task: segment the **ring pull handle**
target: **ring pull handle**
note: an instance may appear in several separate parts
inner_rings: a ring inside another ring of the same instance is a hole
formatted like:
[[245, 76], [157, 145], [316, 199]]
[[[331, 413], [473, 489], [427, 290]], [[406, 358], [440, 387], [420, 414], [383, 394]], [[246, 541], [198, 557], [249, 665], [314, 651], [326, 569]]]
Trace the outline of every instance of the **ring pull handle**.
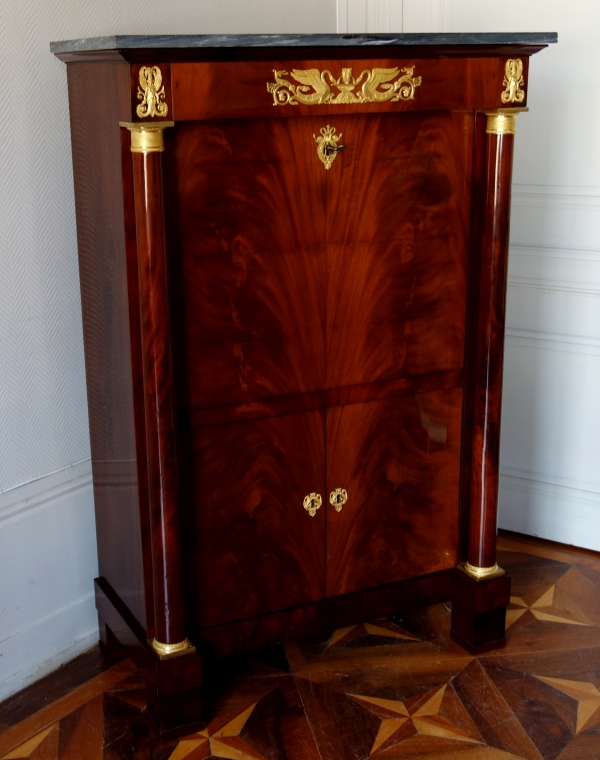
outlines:
[[320, 494], [312, 492], [305, 497], [303, 503], [304, 509], [307, 510], [310, 516], [314, 517], [317, 511], [322, 505], [322, 498]]
[[334, 507], [337, 512], [341, 512], [344, 504], [348, 501], [348, 495], [346, 490], [338, 488], [331, 492], [329, 499], [330, 503]]

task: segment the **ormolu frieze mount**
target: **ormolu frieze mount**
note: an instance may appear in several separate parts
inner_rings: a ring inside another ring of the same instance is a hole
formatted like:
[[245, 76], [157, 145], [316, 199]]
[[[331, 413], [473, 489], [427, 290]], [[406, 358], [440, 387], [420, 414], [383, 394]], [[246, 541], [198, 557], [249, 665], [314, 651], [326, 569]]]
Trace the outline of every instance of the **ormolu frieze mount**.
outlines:
[[329, 70], [310, 69], [306, 70], [292, 70], [291, 75], [299, 84], [295, 84], [283, 78], [289, 72], [274, 70], [275, 82], [267, 83], [267, 91], [273, 95], [274, 105], [285, 105], [354, 104], [390, 101], [394, 102], [412, 100], [415, 96], [415, 88], [421, 85], [423, 77], [413, 77], [414, 66], [401, 69], [397, 68], [377, 68], [363, 71], [358, 78], [354, 78], [352, 68], [343, 68], [341, 75], [337, 80]]
[[506, 61], [505, 70], [505, 76], [503, 80], [503, 85], [505, 89], [500, 96], [503, 103], [522, 103], [525, 97], [525, 93], [520, 87], [524, 85], [523, 68], [523, 64], [521, 59], [510, 59]]
[[151, 67], [141, 66], [139, 74], [139, 84], [137, 98], [142, 101], [136, 108], [136, 113], [139, 118], [153, 117], [165, 117], [168, 112], [168, 107], [166, 103], [162, 102], [165, 97], [165, 91], [162, 81], [162, 73], [158, 66]]

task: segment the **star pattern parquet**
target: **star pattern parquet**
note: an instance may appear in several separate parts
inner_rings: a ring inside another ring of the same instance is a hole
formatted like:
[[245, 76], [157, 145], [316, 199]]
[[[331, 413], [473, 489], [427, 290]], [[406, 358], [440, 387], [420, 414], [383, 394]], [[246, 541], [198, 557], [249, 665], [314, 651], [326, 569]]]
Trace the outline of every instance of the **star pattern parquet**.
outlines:
[[230, 662], [224, 683], [214, 683], [206, 697], [210, 720], [205, 730], [162, 744], [146, 711], [142, 677], [128, 659], [116, 663], [60, 697], [26, 713], [14, 707], [15, 697], [0, 706], [0, 760], [218, 760], [401, 760], [600, 760], [600, 558], [504, 537], [500, 561], [513, 578], [506, 647], [473, 658], [449, 638], [449, 608], [441, 604], [389, 619], [369, 621], [260, 652]]

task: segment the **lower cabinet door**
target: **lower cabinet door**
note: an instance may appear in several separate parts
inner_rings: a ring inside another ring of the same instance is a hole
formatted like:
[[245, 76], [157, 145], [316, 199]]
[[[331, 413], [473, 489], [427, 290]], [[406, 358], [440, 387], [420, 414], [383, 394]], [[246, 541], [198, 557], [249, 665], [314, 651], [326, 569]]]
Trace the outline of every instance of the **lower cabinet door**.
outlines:
[[[188, 511], [188, 524], [184, 526], [188, 598], [188, 612], [196, 627], [207, 627], [317, 600], [325, 597], [325, 421], [323, 412], [310, 412], [197, 429], [193, 434], [193, 509]], [[304, 507], [304, 498], [312, 493], [318, 494], [324, 501], [313, 517]]]
[[462, 406], [462, 388], [415, 394], [411, 396], [334, 408], [327, 411], [327, 595], [333, 596], [434, 572], [457, 565], [460, 453]]

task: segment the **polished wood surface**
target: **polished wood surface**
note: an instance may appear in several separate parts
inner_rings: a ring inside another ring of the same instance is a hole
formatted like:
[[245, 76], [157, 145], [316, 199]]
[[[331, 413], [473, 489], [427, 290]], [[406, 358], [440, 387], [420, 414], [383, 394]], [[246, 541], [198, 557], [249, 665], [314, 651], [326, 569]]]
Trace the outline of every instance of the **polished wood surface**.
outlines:
[[440, 604], [377, 619], [367, 616], [357, 625], [325, 627], [320, 635], [311, 635], [219, 663], [212, 679], [204, 688], [206, 727], [174, 740], [162, 740], [149, 715], [142, 674], [131, 661], [101, 660], [96, 649], [0, 705], [0, 759], [27, 758], [34, 760], [199, 760], [234, 757], [238, 760], [354, 760], [364, 758], [454, 760], [598, 760], [600, 748], [600, 555], [513, 535], [499, 538], [499, 561], [512, 572], [514, 593], [509, 605], [505, 647], [472, 657], [451, 638], [449, 609]]
[[490, 567], [495, 564], [495, 543], [497, 520], [504, 333], [512, 167], [514, 135], [484, 135], [482, 127], [478, 133], [479, 143], [476, 149], [483, 152], [482, 169], [481, 217], [482, 221], [479, 252], [478, 313], [476, 341], [472, 347], [469, 391], [472, 398], [472, 449], [468, 559], [471, 566]]
[[472, 137], [472, 115], [467, 113], [412, 114], [408, 115], [339, 116], [331, 120], [347, 147], [336, 159], [327, 177], [327, 387], [336, 387], [462, 368], [464, 355], [468, 238]]
[[179, 643], [186, 638], [185, 634], [179, 541], [179, 518], [177, 508], [179, 484], [176, 451], [175, 412], [172, 391], [172, 365], [170, 335], [170, 318], [161, 168], [161, 153], [132, 153], [134, 198], [135, 202], [140, 314], [140, 330], [144, 388], [147, 469], [148, 474], [154, 598], [154, 621], [155, 639], [164, 644]]
[[144, 596], [146, 616], [146, 629], [149, 637], [154, 637], [154, 589], [152, 555], [152, 531], [150, 523], [148, 466], [148, 459], [146, 443], [145, 408], [145, 390], [142, 351], [140, 297], [137, 246], [134, 181], [130, 134], [128, 130], [120, 129], [121, 145], [122, 186], [125, 234], [127, 281], [127, 294], [129, 310], [129, 324], [133, 403], [135, 435], [136, 464], [138, 487], [140, 530], [142, 542], [142, 559], [144, 578]]
[[327, 594], [332, 596], [426, 574], [457, 566], [458, 494], [462, 405], [462, 388], [385, 401], [345, 406], [327, 411], [327, 494], [340, 487], [348, 492], [348, 500], [339, 513], [329, 503], [327, 509]]
[[[197, 629], [295, 606], [323, 598], [325, 594], [325, 422], [323, 412], [312, 412], [199, 429], [193, 432], [194, 479], [193, 502], [188, 508], [184, 536], [189, 619]], [[312, 518], [303, 506], [303, 499], [312, 492], [322, 495], [323, 505]]]
[[[474, 58], [467, 56], [458, 59], [417, 57], [417, 52], [402, 50], [396, 57], [360, 58], [308, 58], [279, 60], [275, 57], [267, 62], [172, 63], [171, 74], [174, 118], [178, 121], [203, 120], [244, 117], [278, 119], [296, 118], [300, 116], [314, 117], [315, 105], [273, 106], [273, 96], [267, 92], [266, 85], [274, 80], [274, 70], [289, 72], [283, 77], [294, 84], [299, 84], [291, 75], [292, 70], [329, 70], [337, 81], [344, 68], [350, 68], [357, 79], [363, 70], [375, 68], [393, 69], [414, 68], [414, 77], [422, 76], [423, 82], [416, 90], [414, 99], [393, 102], [334, 105], [320, 104], [317, 112], [324, 118], [331, 119], [344, 113], [403, 113], [413, 111], [442, 110], [489, 108], [504, 107], [500, 98], [506, 57]], [[524, 64], [524, 78], [528, 73], [528, 57], [522, 53]]]
[[[285, 642], [294, 641], [299, 636], [317, 636], [331, 627], [354, 627], [364, 616], [374, 619], [380, 616], [391, 615], [401, 610], [408, 611], [424, 605], [437, 604], [452, 597], [455, 570], [445, 570], [440, 572], [341, 595], [324, 598], [319, 601], [209, 628], [193, 631], [194, 638], [201, 646], [205, 652], [222, 658]], [[216, 667], [223, 662], [218, 660]]]
[[307, 393], [273, 398], [231, 406], [200, 409], [188, 413], [184, 410], [180, 410], [180, 419], [194, 426], [210, 426], [234, 421], [263, 418], [304, 411], [312, 411], [376, 400], [384, 400], [426, 391], [457, 387], [465, 383], [465, 372], [461, 369], [429, 374], [399, 378], [391, 380], [333, 388]]
[[179, 255], [182, 306], [180, 326], [186, 372], [181, 379], [180, 403], [192, 408], [238, 403], [324, 388], [325, 376], [325, 306], [326, 172], [317, 155], [313, 134], [323, 126], [321, 119], [274, 122], [269, 120], [204, 123], [175, 127], [171, 149], [178, 216], [172, 238]]
[[[500, 403], [512, 136], [487, 136], [482, 109], [501, 107], [507, 58], [520, 57], [528, 92], [528, 57], [542, 46], [508, 46], [481, 48], [341, 49], [99, 51], [70, 55], [69, 76], [90, 419], [101, 572], [96, 589], [103, 647], [127, 646], [145, 674], [147, 706], [164, 736], [203, 725], [201, 687], [216, 655], [229, 655], [333, 627], [350, 629], [397, 610], [454, 599], [453, 634], [470, 652], [502, 639], [510, 578], [477, 581], [456, 569], [461, 561], [489, 567], [495, 560]], [[422, 80], [412, 100], [364, 104], [275, 106], [267, 87], [275, 70], [326, 69], [337, 79], [344, 69], [411, 68]], [[117, 121], [136, 122], [140, 66], [160, 66], [168, 109], [164, 153], [130, 154], [128, 130], [118, 130]], [[316, 138], [329, 125], [344, 146], [327, 171], [318, 154]], [[190, 637], [198, 651], [161, 659], [148, 643], [153, 636], [168, 644]], [[324, 501], [314, 518], [303, 509], [303, 498], [314, 490]], [[329, 503], [330, 491], [344, 487], [350, 498], [339, 513]], [[108, 103], [94, 96], [101, 84]]]
[[[130, 351], [131, 335], [126, 256], [125, 221], [120, 142], [117, 107], [124, 66], [99, 64], [82, 64], [68, 68], [69, 99], [84, 342], [99, 570], [110, 582], [141, 624], [151, 623], [146, 613], [140, 503], [140, 494], [145, 493], [145, 483], [138, 476], [133, 380], [135, 374]], [[106, 100], [97, 98], [94, 93], [99, 77], [103, 81]]]

